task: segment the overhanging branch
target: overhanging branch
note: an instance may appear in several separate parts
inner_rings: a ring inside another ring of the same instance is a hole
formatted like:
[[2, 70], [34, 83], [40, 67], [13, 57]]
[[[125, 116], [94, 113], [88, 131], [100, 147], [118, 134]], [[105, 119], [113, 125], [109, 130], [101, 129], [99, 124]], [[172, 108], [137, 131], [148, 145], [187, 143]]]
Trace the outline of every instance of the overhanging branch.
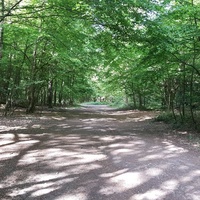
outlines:
[[4, 21], [5, 18], [11, 14], [12, 10], [13, 10], [24, 0], [20, 0], [14, 4], [7, 12], [7, 13], [2, 16], [0, 20], [0, 23]]

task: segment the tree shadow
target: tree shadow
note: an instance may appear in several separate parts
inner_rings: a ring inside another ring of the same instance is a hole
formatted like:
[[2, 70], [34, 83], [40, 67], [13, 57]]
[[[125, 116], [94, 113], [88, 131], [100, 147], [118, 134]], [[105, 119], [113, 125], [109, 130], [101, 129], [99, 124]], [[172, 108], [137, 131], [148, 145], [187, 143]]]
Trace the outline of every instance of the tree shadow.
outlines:
[[[104, 119], [103, 114], [101, 120], [90, 120], [97, 119], [88, 114], [88, 119], [82, 118], [75, 120], [57, 120], [43, 121], [33, 121], [41, 126], [32, 129], [32, 123], [28, 125], [28, 129], [20, 129], [7, 131], [1, 133], [1, 140], [6, 140], [7, 144], [0, 146], [0, 171], [0, 199], [4, 200], [11, 199], [21, 200], [24, 199], [31, 200], [38, 199], [59, 200], [63, 199], [76, 200], [108, 200], [125, 199], [129, 200], [180, 199], [196, 199], [200, 198], [199, 186], [200, 180], [200, 163], [198, 159], [198, 154], [190, 149], [184, 148], [174, 141], [170, 141], [163, 137], [158, 136], [158, 134], [151, 134], [155, 128], [150, 129], [149, 123], [139, 121], [131, 126], [132, 122], [115, 122], [109, 118]], [[157, 130], [161, 131], [163, 127], [156, 127]], [[146, 134], [142, 134], [148, 131], [150, 131]]]

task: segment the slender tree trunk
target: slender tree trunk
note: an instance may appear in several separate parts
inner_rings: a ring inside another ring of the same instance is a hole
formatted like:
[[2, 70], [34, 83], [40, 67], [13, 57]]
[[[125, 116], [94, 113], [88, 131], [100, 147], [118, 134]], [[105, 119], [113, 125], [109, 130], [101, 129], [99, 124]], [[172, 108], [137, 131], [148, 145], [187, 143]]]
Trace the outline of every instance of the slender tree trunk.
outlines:
[[10, 54], [9, 57], [9, 63], [7, 63], [7, 68], [6, 73], [4, 78], [5, 78], [3, 87], [4, 91], [3, 96], [5, 97], [3, 97], [5, 101], [6, 104], [5, 109], [5, 115], [7, 115], [7, 113], [11, 110], [12, 110], [13, 94], [13, 85], [11, 83], [13, 75], [12, 57], [12, 56], [14, 56]]
[[[196, 121], [194, 116], [193, 105], [193, 93], [194, 93], [193, 91], [194, 87], [193, 89], [194, 85], [194, 67], [192, 70], [190, 84], [190, 111], [192, 120], [195, 125], [195, 129], [196, 127]], [[193, 54], [192, 65], [194, 66], [196, 65], [196, 61], [197, 57], [196, 58], [197, 53], [196, 46], [197, 46], [196, 41], [197, 43], [197, 39], [194, 35], [193, 40]], [[198, 22], [196, 17], [194, 16], [193, 20], [192, 18], [193, 21], [192, 24], [193, 22], [198, 29]], [[194, 2], [195, 1], [191, 0], [192, 5], [195, 6], [194, 3]]]
[[33, 113], [35, 110], [35, 86], [33, 83], [32, 87], [31, 85], [29, 89], [28, 100], [29, 104], [27, 109], [26, 112], [29, 113]]
[[145, 109], [146, 107], [146, 102], [147, 104], [146, 97], [144, 95], [143, 100], [143, 105]]
[[31, 68], [30, 81], [30, 85], [28, 91], [28, 100], [29, 104], [27, 109], [26, 112], [27, 113], [33, 113], [35, 110], [35, 106], [36, 102], [34, 101], [36, 101], [35, 94], [36, 87], [35, 83], [36, 79], [36, 74], [37, 58], [37, 41], [36, 39], [34, 48], [33, 53], [33, 62]]
[[127, 93], [125, 96], [125, 101], [128, 106], [129, 103], [129, 99]]
[[167, 91], [166, 80], [164, 80], [162, 87], [163, 85], [163, 89], [161, 90], [162, 92], [162, 99], [161, 100], [162, 108], [166, 109], [167, 107]]
[[[4, 35], [3, 37], [4, 33], [4, 11], [5, 9], [4, 0], [1, 0], [0, 15], [2, 16], [2, 20], [0, 22], [0, 60], [1, 62], [3, 55], [3, 48], [4, 44], [3, 46], [4, 40], [3, 41]], [[0, 92], [0, 99], [4, 104], [6, 100], [4, 92], [5, 90], [2, 92]], [[4, 90], [4, 86], [5, 82], [4, 80], [1, 80], [1, 84], [2, 84], [1, 86]], [[2, 68], [2, 65], [0, 61], [0, 69]]]
[[53, 103], [55, 107], [57, 103], [57, 82], [55, 80], [54, 86], [53, 99]]
[[174, 103], [173, 99], [171, 99], [171, 103], [169, 104], [171, 104], [171, 108], [173, 116], [175, 121], [177, 122], [177, 119], [174, 107]]
[[193, 105], [193, 87], [194, 75], [194, 71], [192, 68], [192, 71], [190, 83], [190, 111], [192, 120], [196, 127], [196, 121], [194, 116]]
[[53, 107], [53, 80], [49, 80], [48, 87], [48, 95], [47, 99], [48, 103], [48, 107], [51, 108]]
[[46, 87], [44, 87], [43, 92], [43, 99], [42, 97], [43, 104], [41, 105], [46, 105], [47, 103], [46, 99], [47, 93], [46, 95], [47, 91], [46, 93]]
[[176, 95], [174, 83], [173, 79], [168, 80], [170, 81], [168, 90], [169, 94], [169, 110], [170, 108], [173, 115], [175, 121], [177, 122], [177, 117], [176, 116], [174, 104], [175, 96]]
[[186, 94], [186, 73], [185, 64], [183, 64], [183, 73], [182, 88], [182, 98], [181, 102], [182, 106], [181, 104], [182, 110], [181, 108], [182, 114], [183, 117], [182, 118], [183, 122], [185, 119], [185, 108]]
[[1, 0], [1, 15], [2, 19], [0, 23], [0, 61], [2, 59], [3, 55], [3, 51], [4, 41], [3, 36], [4, 38], [4, 22], [5, 8], [5, 4], [4, 0]]
[[64, 81], [62, 80], [60, 85], [60, 89], [58, 97], [58, 101], [60, 106], [62, 105], [63, 95]]
[[53, 103], [55, 107], [57, 103], [57, 91], [55, 87], [54, 92], [53, 96], [55, 96], [53, 98], [55, 99], [53, 101], [55, 102]]
[[133, 99], [134, 107], [136, 110], [137, 107], [136, 96], [134, 92], [133, 95]]
[[139, 104], [139, 108], [142, 108], [143, 104], [142, 99], [142, 95], [140, 91], [138, 92]]
[[171, 101], [172, 103], [171, 96], [172, 92], [171, 91], [171, 80], [167, 79], [169, 80], [166, 80], [166, 98], [167, 110], [170, 111], [171, 109]]

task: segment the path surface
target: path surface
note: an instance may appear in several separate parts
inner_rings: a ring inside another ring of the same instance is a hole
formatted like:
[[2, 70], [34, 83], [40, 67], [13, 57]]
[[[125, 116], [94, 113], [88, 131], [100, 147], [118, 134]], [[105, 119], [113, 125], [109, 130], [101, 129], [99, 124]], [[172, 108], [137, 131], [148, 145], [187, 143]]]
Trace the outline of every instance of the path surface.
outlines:
[[151, 112], [123, 111], [115, 111], [103, 106], [90, 106], [77, 109], [72, 109], [65, 112], [46, 112], [40, 116], [30, 117], [22, 117], [7, 119], [1, 118], [0, 125], [0, 200], [7, 200], [118, 200], [160, 200], [164, 199], [169, 200], [200, 200], [200, 152], [191, 149], [188, 145], [179, 143], [175, 137], [170, 137], [170, 129], [165, 125], [161, 123], [153, 123], [150, 119], [156, 114]]

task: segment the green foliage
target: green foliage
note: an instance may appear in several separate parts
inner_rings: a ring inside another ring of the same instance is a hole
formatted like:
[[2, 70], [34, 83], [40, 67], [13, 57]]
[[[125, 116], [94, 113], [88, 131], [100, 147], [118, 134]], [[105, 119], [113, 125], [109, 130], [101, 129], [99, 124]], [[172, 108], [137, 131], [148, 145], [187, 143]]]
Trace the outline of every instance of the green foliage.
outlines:
[[181, 121], [186, 122], [188, 113], [194, 124], [199, 120], [195, 114], [200, 104], [200, 56], [200, 30], [199, 23], [200, 1], [179, 1], [165, 0], [161, 1], [147, 0], [142, 1], [128, 0], [111, 1], [105, 0], [90, 1], [68, 0], [49, 0], [45, 1], [33, 0], [24, 2], [12, 0], [14, 1], [5, 1], [5, 7], [2, 6], [1, 26], [3, 31], [1, 35], [0, 52], [3, 56], [0, 61], [0, 101], [5, 103], [9, 99], [28, 99], [29, 105], [27, 112], [33, 112], [35, 105], [69, 105], [81, 102], [92, 101], [102, 97], [117, 107], [127, 106], [131, 109], [138, 109], [151, 108], [158, 109], [163, 108], [172, 112], [173, 118], [176, 111]]
[[[200, 131], [200, 127], [198, 122], [197, 124], [194, 124], [193, 120], [189, 114], [186, 114], [185, 116], [185, 120], [184, 122], [179, 114], [176, 114], [175, 117], [176, 117], [175, 119], [173, 113], [169, 112], [162, 112], [164, 113], [160, 113], [155, 119], [155, 121], [160, 122], [164, 122], [172, 125], [173, 128], [181, 130], [187, 129], [188, 130], [195, 130]], [[199, 123], [200, 120], [200, 115], [198, 112], [198, 116], [197, 114], [196, 118]]]
[[175, 123], [176, 122], [172, 113], [168, 112], [165, 112], [160, 114], [156, 117], [155, 121], [169, 123]]
[[105, 102], [95, 101], [97, 102], [86, 102], [82, 104], [83, 106], [86, 105], [107, 105], [109, 103]]

